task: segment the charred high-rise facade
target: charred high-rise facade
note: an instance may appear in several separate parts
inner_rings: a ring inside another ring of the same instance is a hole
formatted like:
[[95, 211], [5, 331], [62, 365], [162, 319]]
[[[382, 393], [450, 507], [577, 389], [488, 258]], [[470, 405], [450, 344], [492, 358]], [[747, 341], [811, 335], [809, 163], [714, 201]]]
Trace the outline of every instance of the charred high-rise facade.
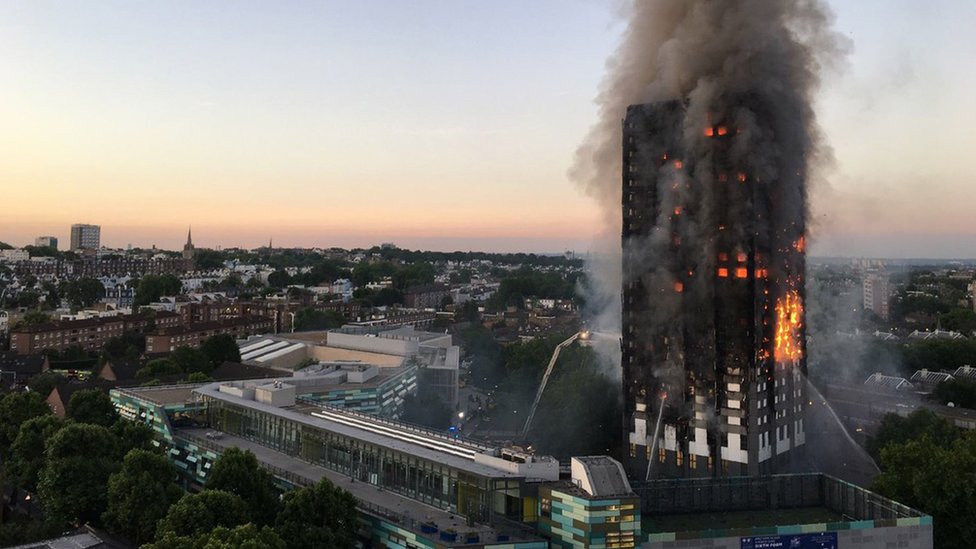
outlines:
[[624, 393], [625, 462], [632, 478], [758, 475], [781, 471], [804, 443], [805, 359], [803, 303], [805, 188], [805, 150], [779, 121], [785, 118], [745, 95], [717, 100], [706, 109], [685, 100], [629, 106], [623, 125], [623, 221], [622, 358]]

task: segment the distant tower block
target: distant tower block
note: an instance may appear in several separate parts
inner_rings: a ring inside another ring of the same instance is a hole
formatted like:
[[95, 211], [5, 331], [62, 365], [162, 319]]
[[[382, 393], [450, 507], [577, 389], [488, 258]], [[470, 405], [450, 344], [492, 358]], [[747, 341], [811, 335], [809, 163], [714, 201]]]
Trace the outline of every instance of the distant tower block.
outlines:
[[[689, 123], [682, 101], [629, 106], [623, 128], [622, 235], [623, 256], [622, 359], [624, 393], [625, 463], [631, 478], [757, 475], [775, 473], [804, 445], [805, 353], [803, 314], [804, 232], [803, 203], [786, 207], [774, 203], [784, 190], [803, 186], [796, 169], [782, 181], [760, 181], [752, 176], [738, 146], [736, 128], [711, 124], [689, 141]], [[694, 142], [693, 154], [683, 149], [688, 142]]]

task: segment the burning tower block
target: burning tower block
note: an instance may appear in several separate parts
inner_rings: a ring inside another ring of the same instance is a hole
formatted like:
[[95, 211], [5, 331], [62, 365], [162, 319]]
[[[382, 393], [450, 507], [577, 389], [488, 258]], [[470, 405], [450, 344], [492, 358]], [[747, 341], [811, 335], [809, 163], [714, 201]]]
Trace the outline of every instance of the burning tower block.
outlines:
[[623, 125], [623, 216], [622, 361], [624, 390], [625, 464], [631, 478], [761, 475], [785, 470], [805, 443], [803, 415], [805, 402], [804, 271], [805, 164], [801, 146], [768, 145], [777, 128], [761, 128], [762, 112], [742, 106], [749, 98], [722, 102], [733, 107], [703, 113], [680, 101], [629, 106]]

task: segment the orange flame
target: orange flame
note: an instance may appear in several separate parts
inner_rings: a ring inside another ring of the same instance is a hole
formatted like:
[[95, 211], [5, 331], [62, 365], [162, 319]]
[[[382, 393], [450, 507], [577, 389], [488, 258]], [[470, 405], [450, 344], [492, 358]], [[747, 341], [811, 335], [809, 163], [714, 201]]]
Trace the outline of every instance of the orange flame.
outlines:
[[794, 242], [793, 246], [795, 250], [801, 253], [805, 252], [805, 237], [801, 236], [799, 239]]
[[800, 342], [803, 313], [803, 305], [799, 293], [793, 289], [777, 301], [776, 308], [775, 358], [776, 362], [794, 361], [802, 358], [802, 351]]

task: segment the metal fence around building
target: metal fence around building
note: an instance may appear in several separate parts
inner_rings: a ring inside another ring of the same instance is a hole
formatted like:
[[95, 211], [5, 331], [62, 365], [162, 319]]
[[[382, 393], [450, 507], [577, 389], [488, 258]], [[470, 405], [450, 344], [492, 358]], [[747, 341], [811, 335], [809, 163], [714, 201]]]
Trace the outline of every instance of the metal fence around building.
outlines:
[[634, 484], [633, 488], [640, 498], [642, 515], [665, 515], [687, 513], [707, 513], [753, 510], [792, 509], [800, 508], [822, 507], [842, 515], [849, 520], [889, 520], [924, 516], [922, 513], [865, 489], [825, 474], [824, 473], [773, 475], [762, 477], [743, 477], [653, 480]]

